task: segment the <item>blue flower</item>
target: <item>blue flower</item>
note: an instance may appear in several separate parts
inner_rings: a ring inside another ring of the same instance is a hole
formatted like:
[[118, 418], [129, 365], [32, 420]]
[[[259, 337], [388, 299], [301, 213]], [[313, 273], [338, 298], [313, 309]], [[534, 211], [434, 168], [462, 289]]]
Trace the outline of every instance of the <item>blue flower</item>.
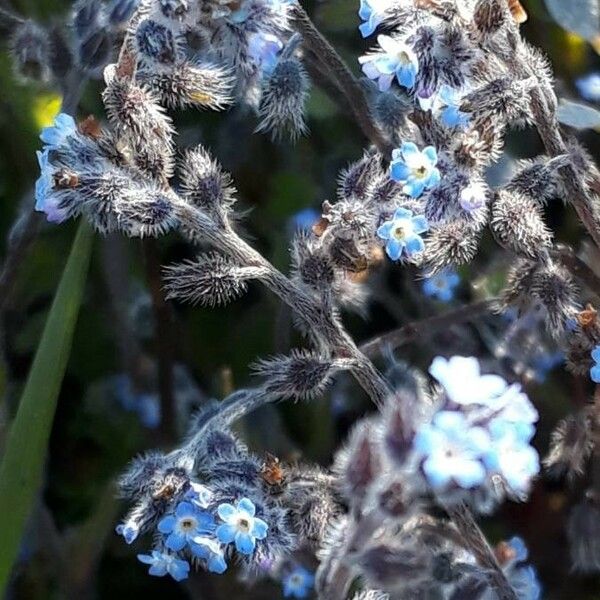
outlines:
[[436, 166], [438, 158], [436, 149], [432, 146], [428, 146], [421, 152], [413, 142], [404, 142], [401, 148], [393, 150], [390, 168], [391, 178], [395, 181], [404, 184], [403, 192], [413, 198], [419, 198], [425, 189], [435, 187], [440, 181], [440, 173]]
[[175, 551], [181, 550], [196, 537], [208, 534], [214, 532], [214, 518], [208, 513], [199, 511], [190, 503], [185, 501], [178, 504], [174, 515], [167, 515], [159, 522], [157, 528], [159, 532], [167, 536], [165, 544], [168, 549]]
[[190, 565], [186, 560], [182, 560], [171, 554], [167, 553], [163, 553], [157, 550], [153, 550], [151, 555], [139, 554], [137, 557], [142, 563], [150, 565], [149, 574], [161, 577], [168, 573], [175, 581], [181, 581], [187, 578], [190, 570]]
[[429, 297], [435, 298], [442, 302], [450, 302], [454, 297], [454, 291], [460, 282], [460, 278], [455, 271], [443, 271], [426, 279], [423, 284], [423, 292]]
[[576, 80], [576, 86], [581, 96], [588, 101], [596, 102], [600, 101], [600, 72], [594, 72]]
[[460, 111], [459, 109], [464, 94], [460, 91], [447, 85], [443, 85], [440, 89], [436, 97], [435, 102], [436, 112], [438, 112], [441, 121], [447, 128], [463, 128], [467, 126], [469, 122], [469, 115]]
[[320, 212], [313, 208], [306, 208], [293, 215], [290, 220], [293, 231], [301, 230], [304, 231], [310, 230], [313, 225], [318, 221], [321, 216]]
[[285, 597], [299, 598], [299, 599], [308, 597], [314, 585], [315, 579], [315, 575], [300, 565], [296, 565], [294, 569], [283, 578], [283, 589]]
[[55, 149], [61, 146], [69, 136], [77, 131], [77, 127], [73, 117], [65, 113], [61, 113], [55, 118], [53, 126], [44, 128], [40, 134], [40, 138], [45, 144], [44, 149], [46, 150]]
[[125, 523], [123, 524], [119, 524], [115, 529], [116, 533], [122, 536], [127, 544], [132, 544], [137, 538], [139, 534], [139, 528], [135, 525]]
[[526, 565], [512, 569], [508, 575], [508, 579], [517, 596], [518, 600], [539, 600], [541, 597], [541, 585], [538, 578], [537, 573], [534, 567], [530, 565]]
[[521, 537], [515, 536], [507, 541], [508, 546], [512, 549], [514, 553], [514, 557], [511, 561], [518, 562], [522, 562], [528, 559], [528, 550], [524, 541]]
[[381, 239], [386, 241], [386, 252], [391, 260], [398, 260], [404, 251], [409, 257], [415, 253], [424, 251], [424, 242], [420, 235], [428, 230], [428, 223], [424, 216], [414, 216], [410, 210], [399, 208], [395, 212], [392, 219], [383, 223], [377, 230], [377, 234]]
[[210, 504], [213, 495], [210, 489], [202, 485], [195, 482], [191, 482], [190, 489], [186, 494], [185, 499], [192, 503], [196, 507], [200, 509], [206, 509]]
[[363, 22], [359, 27], [360, 32], [364, 38], [368, 37], [374, 33], [377, 28], [384, 20], [386, 10], [393, 6], [393, 0], [360, 0], [359, 16]]
[[53, 194], [54, 180], [54, 167], [50, 164], [49, 155], [50, 150], [48, 148], [41, 151], [37, 151], [36, 153], [41, 173], [35, 184], [35, 210], [41, 212], [45, 212], [49, 222], [60, 223], [64, 221], [67, 217], [67, 212], [59, 207], [59, 197]]
[[255, 548], [256, 540], [261, 540], [266, 537], [268, 526], [266, 522], [259, 518], [255, 517], [255, 505], [247, 498], [243, 498], [237, 504], [237, 506], [227, 503], [219, 504], [217, 511], [219, 516], [225, 523], [219, 526], [216, 531], [216, 535], [219, 541], [225, 544], [235, 542], [235, 546], [238, 552], [245, 554], [252, 554]]
[[211, 572], [221, 574], [227, 569], [227, 564], [224, 557], [224, 554], [219, 543], [214, 538], [206, 536], [197, 536], [191, 541], [190, 546], [192, 553], [196, 557], [206, 561], [207, 569]]
[[410, 89], [414, 87], [419, 69], [418, 59], [415, 53], [407, 44], [384, 35], [380, 35], [377, 39], [382, 51], [366, 55], [359, 58], [359, 62], [365, 75], [371, 79], [377, 81], [380, 91], [386, 91], [390, 89], [392, 83], [395, 77], [401, 86]]
[[505, 481], [514, 494], [522, 496], [528, 493], [530, 488], [532, 479], [538, 474], [540, 469], [539, 456], [537, 452], [529, 443], [531, 432], [528, 428], [515, 427], [515, 424], [501, 418], [491, 420], [488, 427], [491, 435], [491, 445], [485, 456], [485, 463], [489, 470], [498, 473]]
[[593, 349], [591, 356], [595, 364], [594, 364], [590, 370], [590, 376], [592, 380], [596, 383], [600, 383], [600, 344]]
[[282, 41], [276, 36], [270, 33], [258, 32], [250, 34], [248, 41], [248, 51], [249, 55], [255, 64], [261, 69], [262, 73], [268, 76], [271, 75], [278, 61], [278, 56], [283, 47]]
[[444, 388], [449, 399], [456, 404], [463, 405], [477, 404], [482, 405], [489, 405], [494, 402], [508, 390], [508, 383], [499, 375], [481, 375], [479, 362], [476, 358], [455, 356], [449, 359], [441, 357], [435, 357], [428, 371]]
[[434, 490], [442, 490], [446, 488], [453, 482], [462, 488], [467, 489], [473, 488], [482, 484], [486, 477], [486, 470], [481, 459], [490, 448], [490, 438], [486, 430], [481, 427], [470, 425], [462, 413], [449, 411], [440, 411], [434, 417], [431, 424], [425, 424], [417, 432], [414, 442], [414, 450], [424, 458], [423, 469], [428, 482]]

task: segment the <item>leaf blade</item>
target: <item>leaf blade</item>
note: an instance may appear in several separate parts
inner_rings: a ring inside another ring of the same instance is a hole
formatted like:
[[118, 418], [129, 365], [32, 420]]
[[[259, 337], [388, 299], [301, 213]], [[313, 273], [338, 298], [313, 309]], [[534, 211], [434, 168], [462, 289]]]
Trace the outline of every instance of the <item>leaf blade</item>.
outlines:
[[18, 552], [23, 530], [40, 484], [46, 452], [60, 390], [67, 365], [90, 260], [93, 237], [93, 233], [89, 225], [82, 221], [79, 227], [53, 302], [16, 414], [8, 434], [0, 468], [0, 529], [2, 536], [0, 547], [0, 591], [5, 589], [13, 564]]

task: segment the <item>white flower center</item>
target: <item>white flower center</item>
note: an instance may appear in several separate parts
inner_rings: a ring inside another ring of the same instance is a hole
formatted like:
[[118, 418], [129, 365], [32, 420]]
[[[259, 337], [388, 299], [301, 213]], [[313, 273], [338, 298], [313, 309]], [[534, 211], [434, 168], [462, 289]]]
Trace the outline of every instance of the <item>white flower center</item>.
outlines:
[[197, 520], [192, 517], [186, 517], [181, 520], [180, 524], [180, 528], [184, 531], [186, 532], [195, 530], [197, 527]]
[[411, 59], [407, 51], [405, 50], [399, 50], [396, 54], [397, 59], [399, 63], [403, 66], [407, 66], [411, 64]]
[[238, 529], [244, 533], [249, 533], [251, 526], [250, 522], [246, 517], [242, 517], [238, 519]]
[[392, 230], [392, 236], [398, 241], [402, 241], [411, 236], [413, 231], [412, 223], [408, 220], [404, 219], [401, 221], [397, 222]]
[[412, 172], [415, 178], [420, 179], [424, 179], [428, 174], [429, 169], [428, 169], [427, 165], [423, 164], [420, 165], [412, 169]]

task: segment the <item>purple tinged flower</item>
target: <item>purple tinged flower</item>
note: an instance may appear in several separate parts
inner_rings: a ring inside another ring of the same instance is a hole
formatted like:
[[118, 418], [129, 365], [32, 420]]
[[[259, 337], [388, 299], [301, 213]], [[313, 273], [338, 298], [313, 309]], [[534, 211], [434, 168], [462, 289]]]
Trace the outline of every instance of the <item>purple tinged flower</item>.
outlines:
[[263, 540], [267, 535], [268, 526], [266, 522], [255, 516], [255, 506], [251, 500], [247, 498], [243, 498], [238, 502], [236, 506], [228, 503], [219, 504], [217, 511], [219, 516], [225, 523], [219, 526], [216, 531], [216, 537], [221, 543], [228, 544], [234, 542], [238, 552], [248, 555], [253, 553], [256, 545], [256, 540]]
[[211, 514], [197, 510], [191, 503], [185, 501], [178, 504], [175, 513], [164, 517], [158, 524], [157, 528], [159, 532], [167, 536], [165, 542], [165, 546], [169, 549], [177, 552], [181, 550], [196, 537], [212, 533], [214, 530], [214, 520]]
[[426, 296], [438, 299], [440, 301], [446, 303], [451, 301], [454, 297], [455, 288], [460, 284], [460, 277], [455, 271], [449, 270], [448, 271], [444, 271], [427, 278], [423, 284], [423, 291]]
[[314, 586], [315, 578], [314, 574], [309, 571], [305, 568], [297, 564], [294, 569], [283, 577], [283, 587], [284, 597], [288, 597], [301, 599], [308, 597], [311, 591]]
[[377, 236], [386, 241], [386, 251], [390, 259], [395, 261], [400, 259], [404, 252], [409, 257], [424, 250], [424, 244], [421, 234], [425, 233], [428, 229], [428, 223], [424, 216], [413, 216], [412, 211], [401, 208], [397, 208], [391, 220], [385, 222], [377, 229]]
[[486, 477], [486, 470], [482, 461], [483, 456], [489, 451], [490, 439], [488, 432], [482, 427], [470, 425], [462, 412], [440, 411], [433, 418], [431, 424], [425, 424], [417, 431], [414, 442], [414, 449], [423, 459], [423, 470], [427, 480], [433, 489], [438, 491], [446, 489], [450, 484], [455, 483], [462, 488], [469, 489], [482, 485]]
[[269, 33], [257, 32], [250, 34], [248, 41], [248, 51], [249, 55], [255, 64], [261, 69], [262, 73], [268, 76], [272, 73], [278, 61], [278, 56], [283, 47], [282, 41], [276, 36]]
[[436, 186], [440, 181], [440, 173], [436, 166], [438, 160], [437, 151], [433, 146], [429, 146], [420, 151], [415, 143], [409, 142], [404, 142], [400, 149], [393, 150], [390, 168], [391, 178], [395, 181], [404, 184], [403, 192], [413, 198], [419, 198], [425, 190]]
[[45, 212], [49, 222], [60, 223], [64, 221], [67, 217], [67, 212], [58, 206], [59, 199], [56, 195], [52, 193], [54, 185], [54, 169], [50, 163], [49, 158], [49, 148], [42, 151], [37, 151], [36, 153], [41, 173], [35, 185], [35, 210], [41, 212]]
[[576, 80], [576, 86], [581, 96], [585, 99], [592, 102], [600, 102], [600, 72], [593, 72]]
[[468, 214], [484, 207], [487, 200], [487, 195], [486, 186], [480, 182], [474, 182], [463, 189], [460, 194], [459, 202], [461, 206]]
[[362, 66], [363, 73], [371, 79], [377, 81], [380, 91], [386, 91], [390, 89], [392, 83], [395, 77], [401, 86], [410, 89], [414, 87], [419, 69], [418, 59], [412, 48], [403, 42], [381, 34], [377, 39], [382, 51], [365, 55], [359, 58], [359, 62]]
[[506, 392], [508, 388], [507, 382], [500, 376], [492, 374], [488, 375], [481, 375], [479, 361], [473, 357], [455, 356], [449, 359], [442, 357], [435, 357], [428, 371], [444, 388], [449, 399], [456, 404], [463, 405], [479, 404], [485, 406], [491, 404]]
[[591, 354], [592, 360], [593, 358], [594, 364], [590, 370], [590, 376], [592, 380], [596, 383], [600, 383], [600, 344], [594, 348]]
[[227, 569], [227, 564], [224, 557], [224, 554], [218, 541], [211, 537], [205, 536], [197, 536], [191, 541], [190, 546], [193, 555], [196, 557], [206, 561], [207, 569], [211, 572], [221, 574]]
[[46, 150], [59, 148], [65, 141], [68, 137], [77, 131], [76, 123], [72, 116], [65, 113], [61, 113], [55, 118], [53, 126], [44, 128], [40, 134], [40, 138], [45, 144], [44, 149]]
[[151, 555], [139, 554], [137, 557], [142, 563], [150, 565], [149, 572], [150, 575], [161, 577], [168, 573], [175, 581], [181, 581], [187, 578], [190, 570], [190, 564], [185, 560], [181, 560], [175, 555], [167, 553], [163, 553], [157, 550], [153, 550]]
[[363, 23], [359, 26], [359, 30], [363, 38], [368, 37], [374, 33], [377, 28], [384, 20], [386, 11], [394, 5], [394, 0], [360, 0], [359, 16]]

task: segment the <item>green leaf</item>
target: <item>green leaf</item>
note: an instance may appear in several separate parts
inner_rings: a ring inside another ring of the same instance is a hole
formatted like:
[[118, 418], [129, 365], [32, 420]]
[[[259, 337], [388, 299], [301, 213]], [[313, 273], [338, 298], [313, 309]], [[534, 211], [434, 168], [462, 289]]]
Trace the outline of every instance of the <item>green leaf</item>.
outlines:
[[79, 228], [54, 300], [14, 419], [7, 439], [0, 469], [0, 596], [5, 588], [18, 551], [24, 529], [40, 485], [50, 433], [63, 378], [66, 369], [77, 319], [82, 299], [91, 253], [93, 233], [89, 225], [82, 221]]

